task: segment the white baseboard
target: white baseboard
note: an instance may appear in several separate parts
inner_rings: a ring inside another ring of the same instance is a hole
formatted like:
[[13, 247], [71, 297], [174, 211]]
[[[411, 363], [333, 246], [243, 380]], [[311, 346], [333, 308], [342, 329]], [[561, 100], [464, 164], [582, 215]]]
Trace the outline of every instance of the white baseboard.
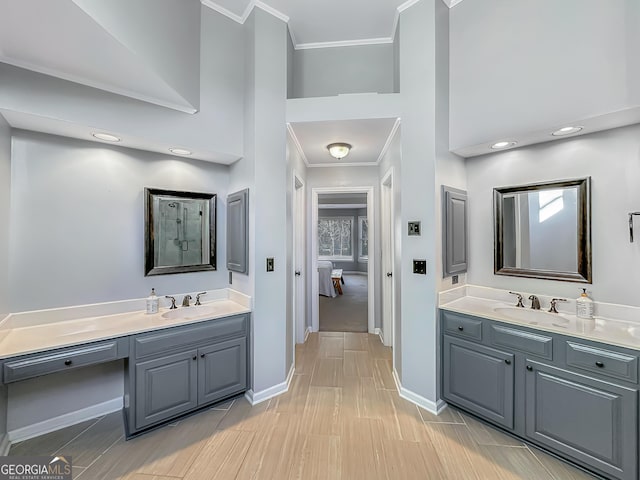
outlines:
[[356, 275], [361, 275], [365, 276], [369, 274], [368, 273], [367, 271], [344, 271], [343, 274]]
[[0, 440], [0, 456], [7, 456], [9, 452], [11, 445], [8, 434], [4, 433], [6, 434], [3, 434]]
[[377, 326], [374, 330], [374, 334], [378, 335], [382, 343], [384, 344], [384, 340], [381, 328], [377, 328]]
[[392, 374], [400, 397], [405, 399], [435, 415], [439, 415], [447, 406], [446, 402], [439, 400], [436, 403], [403, 387], [400, 381], [396, 370], [394, 368]]
[[256, 405], [288, 391], [292, 379], [295, 371], [294, 365], [292, 365], [285, 381], [259, 392], [255, 392], [251, 389], [245, 393], [245, 397], [251, 405]]
[[306, 329], [304, 338], [304, 342], [306, 342], [310, 333], [312, 333], [312, 327], [310, 326], [309, 325]]
[[7, 432], [8, 439], [10, 443], [15, 443], [71, 426], [75, 424], [121, 410], [123, 406], [123, 397], [118, 397], [111, 400], [79, 410], [30, 425]]

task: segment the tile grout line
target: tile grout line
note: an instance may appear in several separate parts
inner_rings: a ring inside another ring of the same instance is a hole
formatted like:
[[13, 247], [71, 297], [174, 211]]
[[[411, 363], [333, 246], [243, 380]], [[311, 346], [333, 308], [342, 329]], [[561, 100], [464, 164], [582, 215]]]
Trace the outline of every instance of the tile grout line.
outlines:
[[108, 415], [104, 415], [100, 417], [96, 419], [97, 420], [83, 430], [57, 450], [54, 452], [54, 456], [55, 455], [70, 444], [81, 436], [107, 416]]
[[527, 444], [523, 445], [535, 459], [550, 476], [553, 480], [558, 480], [554, 474], [545, 466], [535, 453], [531, 450]]

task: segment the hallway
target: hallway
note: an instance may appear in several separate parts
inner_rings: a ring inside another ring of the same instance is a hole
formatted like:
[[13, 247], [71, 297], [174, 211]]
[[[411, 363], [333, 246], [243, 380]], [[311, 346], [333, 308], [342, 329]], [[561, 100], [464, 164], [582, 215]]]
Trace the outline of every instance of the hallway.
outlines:
[[61, 454], [73, 456], [75, 479], [84, 480], [228, 480], [234, 479], [363, 480], [443, 479], [458, 480], [579, 480], [593, 478], [450, 407], [436, 417], [399, 397], [391, 374], [391, 349], [383, 346], [376, 335], [347, 333], [315, 333], [296, 349], [296, 371], [289, 391], [253, 407], [242, 397], [126, 442], [123, 437], [120, 412], [17, 444], [11, 448], [11, 455]]
[[343, 274], [344, 282], [342, 286], [343, 294], [332, 298], [321, 295], [319, 297], [319, 331], [324, 332], [352, 332], [367, 333], [368, 329], [368, 294], [367, 275], [355, 274]]

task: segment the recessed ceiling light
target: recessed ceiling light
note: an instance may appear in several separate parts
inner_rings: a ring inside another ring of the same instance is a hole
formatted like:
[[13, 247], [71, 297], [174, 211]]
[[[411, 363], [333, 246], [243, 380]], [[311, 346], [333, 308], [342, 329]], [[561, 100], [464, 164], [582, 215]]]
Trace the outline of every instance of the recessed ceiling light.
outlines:
[[111, 142], [120, 142], [121, 140], [120, 138], [110, 134], [104, 133], [92, 133], [92, 136], [100, 140]]
[[503, 141], [495, 143], [490, 147], [493, 149], [502, 149], [510, 147], [516, 145], [516, 141]]
[[572, 134], [580, 131], [585, 127], [579, 126], [568, 126], [559, 129], [553, 132], [552, 133], [553, 136], [560, 136]]
[[180, 148], [170, 148], [169, 151], [177, 155], [187, 156], [192, 154], [192, 152], [188, 150]]

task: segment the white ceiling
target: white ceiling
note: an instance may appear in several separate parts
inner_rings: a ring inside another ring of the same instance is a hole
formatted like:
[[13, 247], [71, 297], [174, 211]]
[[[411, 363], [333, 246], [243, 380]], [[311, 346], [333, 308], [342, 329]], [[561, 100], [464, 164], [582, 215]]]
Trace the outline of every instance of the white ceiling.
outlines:
[[[242, 24], [255, 6], [259, 7], [277, 16], [287, 22], [296, 49], [391, 42], [394, 36], [399, 12], [420, 1], [418, 0], [286, 0], [202, 0], [202, 3], [224, 14]], [[451, 7], [463, 0], [442, 0], [447, 6]]]
[[[381, 119], [370, 119], [335, 121], [289, 123], [289, 130], [306, 164], [311, 167], [348, 166], [371, 166], [379, 164], [399, 123], [396, 118], [385, 118]], [[344, 142], [353, 145], [349, 155], [341, 160], [337, 160], [328, 154], [327, 145], [336, 142]]]

